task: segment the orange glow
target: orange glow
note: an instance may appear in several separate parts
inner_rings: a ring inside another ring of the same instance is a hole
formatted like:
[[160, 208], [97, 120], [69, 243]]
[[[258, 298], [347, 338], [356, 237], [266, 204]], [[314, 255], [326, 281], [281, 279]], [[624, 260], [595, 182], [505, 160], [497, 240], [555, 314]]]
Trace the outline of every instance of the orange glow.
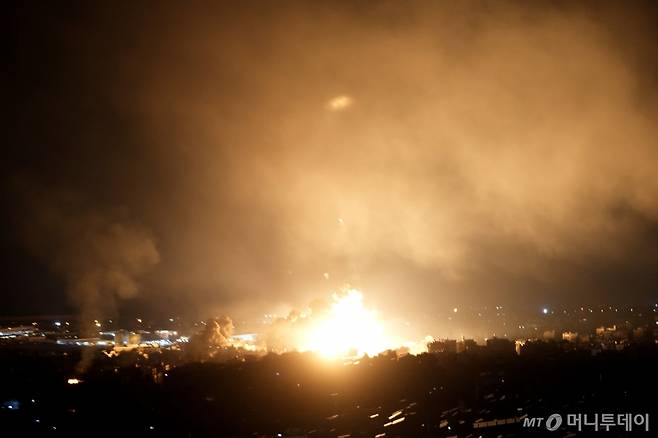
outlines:
[[361, 292], [355, 289], [349, 289], [343, 294], [334, 294], [332, 304], [326, 315], [322, 315], [305, 335], [300, 350], [305, 351], [314, 351], [328, 358], [332, 358], [350, 356], [375, 355], [387, 349], [390, 344], [385, 336], [383, 327], [374, 311], [366, 309], [363, 303], [363, 296]]
[[327, 108], [332, 111], [340, 111], [348, 108], [352, 105], [353, 101], [351, 97], [346, 95], [342, 95], [332, 98], [327, 104]]

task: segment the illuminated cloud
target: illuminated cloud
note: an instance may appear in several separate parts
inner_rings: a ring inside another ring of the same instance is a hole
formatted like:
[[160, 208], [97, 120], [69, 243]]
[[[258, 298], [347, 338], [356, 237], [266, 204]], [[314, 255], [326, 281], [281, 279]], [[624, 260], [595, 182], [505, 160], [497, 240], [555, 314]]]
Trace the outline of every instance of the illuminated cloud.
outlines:
[[[65, 33], [53, 14], [43, 13], [43, 34], [55, 37], [32, 41], [38, 53], [51, 53], [54, 72], [34, 80], [41, 57], [11, 56], [25, 66], [9, 89], [13, 107], [6, 173], [31, 171], [42, 187], [70, 187], [94, 202], [82, 209], [82, 217], [117, 207], [123, 212], [91, 228], [90, 242], [59, 246], [61, 235], [41, 240], [40, 261], [74, 249], [108, 266], [75, 288], [112, 290], [107, 297], [148, 300], [149, 305], [197, 309], [205, 315], [230, 314], [237, 321], [303, 302], [348, 282], [364, 291], [382, 313], [432, 325], [432, 310], [458, 308], [459, 320], [470, 304], [531, 303], [536, 308], [561, 301], [625, 299], [654, 291], [658, 249], [658, 177], [656, 173], [656, 29], [652, 13], [633, 5], [488, 1], [472, 3], [430, 2], [382, 2], [366, 9], [349, 3], [313, 3], [302, 9], [276, 4], [259, 6], [258, 14], [250, 7], [220, 2], [206, 9], [161, 7], [149, 14], [129, 14], [117, 24], [109, 10], [89, 8]], [[44, 234], [34, 211], [27, 207], [17, 221]], [[52, 234], [71, 234], [80, 211], [73, 211]], [[107, 236], [115, 236], [118, 247], [104, 250]], [[71, 265], [54, 270], [68, 282]]]

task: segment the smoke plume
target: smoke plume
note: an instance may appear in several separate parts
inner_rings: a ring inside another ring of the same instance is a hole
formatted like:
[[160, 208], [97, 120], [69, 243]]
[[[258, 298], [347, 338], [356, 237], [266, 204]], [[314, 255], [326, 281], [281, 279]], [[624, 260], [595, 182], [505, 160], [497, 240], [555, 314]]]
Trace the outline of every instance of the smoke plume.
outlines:
[[226, 316], [223, 316], [218, 318], [214, 318], [207, 320], [204, 331], [201, 334], [201, 339], [204, 344], [214, 347], [226, 347], [232, 344], [231, 338], [233, 334], [234, 326], [230, 317]]
[[[178, 256], [195, 262], [170, 271], [169, 284], [186, 289], [221, 291], [224, 302], [297, 302], [348, 281], [391, 306], [404, 289], [417, 298], [399, 303], [419, 313], [427, 302], [541, 300], [556, 293], [566, 300], [600, 293], [612, 300], [627, 283], [629, 269], [647, 270], [656, 260], [656, 252], [645, 240], [653, 237], [658, 215], [658, 180], [651, 164], [657, 162], [654, 88], [648, 88], [648, 71], [634, 62], [653, 50], [648, 45], [617, 40], [606, 23], [616, 23], [613, 10], [501, 2], [468, 3], [453, 7], [443, 4], [418, 2], [408, 6], [389, 2], [369, 8], [312, 6], [295, 10], [274, 8], [262, 16], [238, 7], [225, 23], [219, 13], [178, 25], [166, 44], [167, 56], [156, 54], [146, 70], [127, 76], [145, 86], [129, 110], [151, 123], [147, 130], [163, 147], [156, 150], [161, 163], [184, 163], [176, 180], [176, 224], [185, 224], [175, 243]], [[247, 41], [241, 38], [243, 28], [253, 29]], [[200, 292], [201, 300], [213, 300], [214, 294]]]
[[23, 215], [17, 219], [25, 243], [31, 252], [51, 267], [54, 272], [65, 280], [69, 299], [79, 309], [81, 330], [86, 336], [99, 330], [93, 326], [93, 321], [116, 314], [117, 300], [135, 297], [140, 288], [139, 278], [159, 262], [159, 256], [153, 236], [147, 229], [129, 220], [125, 211], [118, 209], [102, 208], [90, 205], [79, 195], [61, 190], [38, 190], [33, 187], [22, 194], [27, 201]]
[[[439, 308], [520, 303], [537, 308], [548, 303], [607, 303], [652, 297], [658, 280], [658, 163], [656, 6], [649, 2], [486, 1], [442, 2], [420, 0], [407, 2], [172, 2], [146, 11], [137, 3], [99, 5], [73, 14], [45, 5], [42, 34], [20, 34], [38, 55], [26, 58], [24, 72], [44, 63], [42, 52], [56, 73], [47, 77], [15, 75], [22, 87], [9, 87], [16, 98], [16, 155], [52, 186], [89, 187], [90, 197], [125, 207], [156, 235], [163, 260], [149, 278], [173, 309], [196, 307], [205, 315], [229, 312], [240, 325], [322, 295], [348, 282], [364, 292], [383, 313], [432, 326]], [[46, 241], [57, 241], [45, 257], [70, 283], [71, 297], [82, 307], [94, 309], [106, 298], [133, 294], [139, 277], [158, 260], [151, 236], [136, 222], [95, 207], [77, 212], [55, 208], [54, 226], [43, 220]]]

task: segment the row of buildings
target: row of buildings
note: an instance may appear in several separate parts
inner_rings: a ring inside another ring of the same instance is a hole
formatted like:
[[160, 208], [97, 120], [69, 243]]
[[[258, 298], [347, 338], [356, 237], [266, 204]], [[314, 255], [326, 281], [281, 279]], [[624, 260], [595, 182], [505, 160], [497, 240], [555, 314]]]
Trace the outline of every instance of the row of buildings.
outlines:
[[470, 351], [486, 351], [500, 353], [511, 353], [522, 354], [525, 349], [533, 348], [539, 343], [552, 343], [560, 346], [564, 349], [582, 349], [589, 350], [594, 354], [607, 350], [622, 350], [633, 344], [658, 344], [658, 327], [645, 326], [633, 327], [619, 327], [615, 325], [597, 327], [593, 333], [580, 333], [573, 331], [567, 331], [545, 330], [541, 336], [529, 338], [512, 339], [504, 338], [489, 338], [478, 344], [474, 339], [442, 339], [431, 342], [427, 345], [429, 353], [446, 353], [455, 354]]

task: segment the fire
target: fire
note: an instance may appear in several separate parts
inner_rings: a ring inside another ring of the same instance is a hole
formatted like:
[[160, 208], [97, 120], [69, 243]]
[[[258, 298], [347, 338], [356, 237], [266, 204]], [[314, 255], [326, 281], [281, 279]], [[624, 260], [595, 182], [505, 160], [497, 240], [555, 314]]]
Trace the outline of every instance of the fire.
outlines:
[[378, 320], [375, 312], [366, 308], [363, 303], [363, 296], [361, 292], [355, 289], [349, 289], [343, 293], [332, 295], [333, 301], [327, 312], [316, 319], [314, 314], [314, 322], [310, 329], [305, 335], [301, 350], [308, 351], [314, 351], [328, 358], [350, 356], [375, 355], [387, 349], [389, 345], [382, 325]]

